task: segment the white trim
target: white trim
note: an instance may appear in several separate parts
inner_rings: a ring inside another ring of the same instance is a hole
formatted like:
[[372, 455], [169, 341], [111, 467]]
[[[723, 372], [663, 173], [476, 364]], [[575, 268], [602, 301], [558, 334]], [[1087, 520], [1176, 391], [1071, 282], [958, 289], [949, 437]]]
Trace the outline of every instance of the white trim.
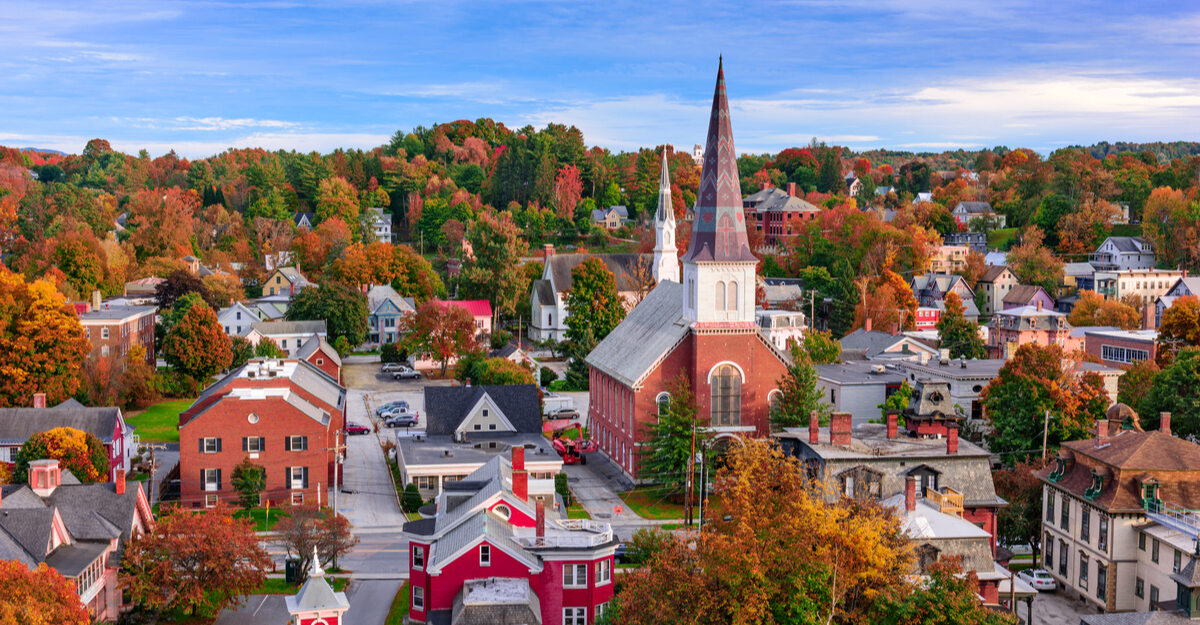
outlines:
[[707, 378], [707, 382], [710, 386], [712, 383], [712, 379], [717, 368], [718, 368], [724, 365], [731, 365], [738, 371], [741, 377], [741, 382], [744, 384], [747, 378], [742, 368], [736, 362], [725, 360], [727, 361], [721, 361], [713, 365], [713, 366], [708, 373]]
[[767, 393], [767, 399], [768, 407], [771, 403], [773, 395], [777, 394], [781, 395], [782, 391], [778, 388], [774, 388]]
[[[491, 397], [485, 392], [476, 403], [468, 411], [468, 416], [473, 416], [477, 409], [486, 401], [503, 425], [507, 427], [510, 432], [516, 432], [517, 428], [512, 423], [499, 408]], [[463, 421], [455, 430], [455, 435], [468, 431], [464, 427], [472, 420], [469, 418]]]

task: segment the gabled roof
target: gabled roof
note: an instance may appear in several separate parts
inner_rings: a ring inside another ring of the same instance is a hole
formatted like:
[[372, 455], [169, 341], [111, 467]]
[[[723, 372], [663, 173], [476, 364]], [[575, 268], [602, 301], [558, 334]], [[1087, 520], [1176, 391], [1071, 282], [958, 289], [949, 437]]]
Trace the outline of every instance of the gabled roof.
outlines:
[[1006, 272], [1011, 274], [1011, 271], [1005, 265], [988, 265], [983, 275], [978, 282], [984, 282], [993, 283], [1001, 278]]
[[552, 306], [556, 304], [554, 292], [549, 280], [541, 279], [533, 281], [532, 289], [537, 298], [539, 303], [544, 306]]
[[958, 287], [959, 283], [969, 292], [973, 292], [961, 276], [954, 274], [923, 274], [914, 276], [911, 287], [914, 292], [922, 291], [936, 286], [940, 292], [945, 293], [950, 291]]
[[0, 408], [0, 444], [20, 444], [27, 440], [34, 434], [58, 427], [70, 427], [95, 435], [101, 442], [110, 443], [120, 414], [119, 407], [72, 407], [60, 405], [55, 407], [39, 408]]
[[960, 201], [953, 210], [953, 212], [959, 212], [960, 207], [963, 212], [970, 214], [990, 214], [994, 212], [988, 202], [974, 201]]
[[370, 314], [378, 314], [381, 307], [386, 303], [390, 303], [399, 313], [415, 312], [415, 308], [412, 306], [411, 301], [404, 298], [389, 285], [375, 285], [369, 289], [367, 293], [368, 309]]
[[1018, 284], [1013, 287], [1005, 296], [1002, 301], [1005, 305], [1030, 305], [1037, 299], [1039, 292], [1048, 300], [1053, 301], [1041, 286]]
[[552, 278], [554, 288], [561, 294], [571, 290], [573, 283], [572, 270], [588, 258], [599, 258], [614, 275], [616, 279], [618, 291], [631, 291], [636, 290], [635, 278], [639, 260], [645, 259], [645, 268], [649, 270], [653, 255], [649, 254], [556, 254], [548, 257], [546, 270]]
[[469, 411], [486, 395], [513, 425], [518, 432], [537, 433], [541, 431], [541, 414], [538, 404], [537, 387], [533, 385], [491, 385], [487, 386], [426, 386], [425, 391], [426, 421], [426, 433], [431, 436], [452, 435], [469, 415]]
[[292, 335], [300, 334], [305, 335], [312, 334], [327, 335], [327, 325], [325, 320], [281, 321], [261, 321], [253, 324], [253, 329], [263, 336]]
[[235, 302], [227, 307], [220, 309], [217, 314], [219, 318], [233, 312], [242, 311], [250, 315], [253, 320], [261, 320], [262, 316], [260, 311], [250, 307], [241, 302]]
[[464, 309], [474, 317], [491, 317], [492, 311], [489, 300], [438, 300], [437, 303], [441, 305], [447, 305]]
[[342, 364], [340, 357], [336, 350], [328, 343], [324, 337], [317, 335], [313, 335], [303, 343], [297, 353], [297, 358], [307, 361], [311, 356], [320, 351], [336, 365], [340, 367]]
[[1148, 239], [1142, 237], [1120, 236], [1109, 236], [1101, 245], [1102, 248], [1105, 243], [1112, 243], [1115, 248], [1120, 252], [1125, 253], [1148, 253], [1152, 251], [1152, 247]]
[[860, 352], [867, 358], [873, 358], [885, 352], [890, 348], [898, 343], [905, 342], [919, 350], [936, 353], [934, 349], [921, 342], [901, 334], [893, 335], [887, 332], [875, 331], [869, 331], [859, 328], [840, 339], [844, 352]]
[[315, 286], [315, 284], [308, 280], [300, 271], [296, 266], [289, 266], [287, 267], [280, 267], [276, 269], [283, 277], [296, 287], [300, 287]]
[[672, 281], [661, 281], [586, 357], [587, 363], [631, 388], [637, 387], [645, 376], [682, 340], [690, 333], [690, 326], [682, 316], [682, 285]]
[[744, 198], [743, 202], [758, 211], [789, 212], [820, 212], [820, 208], [801, 198], [789, 195], [786, 191], [775, 187], [769, 187]]

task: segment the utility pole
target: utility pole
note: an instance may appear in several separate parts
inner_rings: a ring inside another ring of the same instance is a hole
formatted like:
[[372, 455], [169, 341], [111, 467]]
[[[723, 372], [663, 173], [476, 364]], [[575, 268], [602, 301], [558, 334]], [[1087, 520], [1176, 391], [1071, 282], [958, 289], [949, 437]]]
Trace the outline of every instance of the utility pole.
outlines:
[[1047, 456], [1048, 432], [1048, 422], [1050, 415], [1050, 411], [1046, 409], [1044, 417], [1043, 445], [1042, 454], [1042, 459], [1045, 460]]
[[685, 493], [685, 524], [690, 527], [693, 521], [692, 497], [694, 473], [695, 451], [696, 421], [694, 417], [692, 418], [691, 445], [687, 466], [687, 473], [685, 481], [686, 490]]
[[[340, 470], [340, 466], [343, 460], [341, 452], [347, 448], [341, 444], [341, 436], [342, 432], [340, 429], [335, 432], [335, 446], [331, 449], [335, 452], [334, 463], [333, 494], [332, 499], [333, 513], [335, 518], [340, 515], [338, 507], [338, 495], [340, 488], [339, 480]], [[335, 552], [332, 563], [333, 568], [337, 568], [337, 555]]]

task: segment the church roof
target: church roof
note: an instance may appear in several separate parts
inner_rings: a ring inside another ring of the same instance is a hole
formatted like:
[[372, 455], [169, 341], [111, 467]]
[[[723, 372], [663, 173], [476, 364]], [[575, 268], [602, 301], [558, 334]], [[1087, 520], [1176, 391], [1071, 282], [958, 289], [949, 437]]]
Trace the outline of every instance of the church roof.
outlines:
[[746, 232], [744, 212], [740, 189], [740, 180], [736, 164], [737, 155], [734, 145], [723, 70], [723, 66], [719, 66], [711, 113], [699, 190], [694, 212], [693, 232], [684, 261], [758, 261], [750, 250]]
[[671, 280], [659, 283], [626, 317], [614, 330], [597, 345], [587, 357], [587, 364], [631, 387], [636, 387], [644, 376], [689, 333], [689, 325], [682, 316], [682, 285]]

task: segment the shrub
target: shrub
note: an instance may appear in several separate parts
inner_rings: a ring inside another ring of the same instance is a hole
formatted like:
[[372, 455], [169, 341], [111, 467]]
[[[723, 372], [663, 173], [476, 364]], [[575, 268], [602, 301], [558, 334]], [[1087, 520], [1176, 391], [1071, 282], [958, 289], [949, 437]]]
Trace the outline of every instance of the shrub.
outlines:
[[409, 483], [404, 489], [401, 502], [403, 507], [406, 512], [417, 512], [424, 503], [417, 486], [413, 483]]
[[490, 335], [490, 345], [493, 350], [502, 348], [511, 341], [513, 337], [512, 333], [502, 329], [497, 329]]
[[542, 367], [539, 374], [540, 379], [539, 381], [541, 386], [545, 387], [549, 387], [554, 381], [558, 380], [558, 375], [552, 370], [547, 367]]
[[664, 549], [674, 538], [672, 533], [661, 528], [643, 528], [636, 531], [628, 544], [626, 557], [631, 563], [642, 564], [649, 562], [656, 554]]
[[567, 475], [565, 472], [561, 472], [555, 475], [555, 490], [562, 498], [565, 505], [570, 506], [571, 500]]
[[386, 363], [393, 363], [406, 362], [408, 359], [408, 352], [399, 343], [387, 343], [381, 346], [381, 362]]

